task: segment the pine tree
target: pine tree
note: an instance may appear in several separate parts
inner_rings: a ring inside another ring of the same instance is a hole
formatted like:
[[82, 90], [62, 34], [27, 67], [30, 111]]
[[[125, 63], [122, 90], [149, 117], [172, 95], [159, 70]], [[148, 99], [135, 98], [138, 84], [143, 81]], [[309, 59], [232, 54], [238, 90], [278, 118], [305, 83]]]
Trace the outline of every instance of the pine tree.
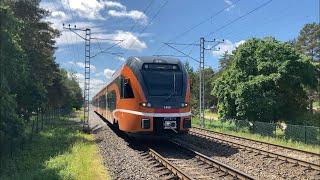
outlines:
[[306, 24], [300, 32], [300, 34], [295, 45], [297, 50], [301, 53], [306, 55], [312, 58], [313, 61], [319, 62], [320, 56], [320, 25], [316, 23], [311, 23], [313, 24]]
[[313, 103], [316, 99], [317, 100], [319, 101], [320, 95], [319, 91], [320, 89], [320, 80], [319, 76], [320, 70], [320, 41], [320, 25], [316, 23], [311, 23], [313, 24], [306, 24], [301, 31], [295, 44], [295, 48], [301, 53], [309, 57], [315, 62], [318, 67], [318, 86], [317, 90], [308, 88], [307, 90], [308, 92], [309, 106], [309, 110], [313, 112]]

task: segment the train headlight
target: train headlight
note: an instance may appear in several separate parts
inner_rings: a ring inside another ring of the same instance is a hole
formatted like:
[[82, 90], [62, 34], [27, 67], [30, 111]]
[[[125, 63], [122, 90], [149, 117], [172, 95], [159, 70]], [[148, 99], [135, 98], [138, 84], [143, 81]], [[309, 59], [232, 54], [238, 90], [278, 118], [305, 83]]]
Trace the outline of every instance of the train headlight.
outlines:
[[182, 103], [181, 104], [182, 109], [183, 108], [188, 106], [188, 103], [186, 102]]
[[143, 107], [151, 107], [151, 103], [147, 102], [143, 102], [139, 104]]

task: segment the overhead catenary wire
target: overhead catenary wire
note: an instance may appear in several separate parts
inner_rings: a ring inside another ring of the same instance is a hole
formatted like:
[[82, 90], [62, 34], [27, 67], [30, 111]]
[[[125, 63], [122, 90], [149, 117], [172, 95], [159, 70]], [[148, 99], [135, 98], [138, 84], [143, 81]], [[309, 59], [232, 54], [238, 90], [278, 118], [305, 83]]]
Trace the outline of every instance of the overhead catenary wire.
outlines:
[[195, 58], [187, 54], [182, 51], [167, 43], [163, 43], [166, 45], [175, 50], [179, 52], [187, 57], [188, 57], [197, 62], [198, 62], [200, 61]]
[[[143, 33], [151, 24], [157, 17], [160, 13], [163, 8], [167, 5], [169, 1], [167, 0], [160, 6], [160, 7], [157, 12], [153, 15], [151, 19], [145, 27], [144, 25], [144, 28], [138, 33], [139, 35]], [[127, 49], [129, 49], [136, 43], [137, 39], [133, 39], [135, 40], [129, 45]]]
[[[147, 7], [144, 9], [143, 13], [146, 14], [146, 13], [152, 5], [154, 2], [154, 0], [151, 0]], [[131, 27], [129, 31], [131, 31], [135, 28], [138, 23], [138, 21], [134, 23]]]
[[[205, 23], [210, 20], [212, 20], [212, 19], [220, 14], [225, 11], [225, 10], [230, 8], [239, 2], [241, 0], [238, 0], [234, 2], [223, 8], [212, 15], [206, 18], [200, 22], [192, 26], [186, 30], [181, 33], [178, 34], [174, 36], [174, 37], [167, 41], [167, 42], [171, 42], [177, 39], [178, 39], [184, 35], [188, 33]], [[163, 44], [156, 50], [155, 54], [156, 53], [161, 50], [164, 46]]]
[[[123, 40], [116, 43], [103, 50], [101, 47], [101, 45], [99, 41], [99, 39], [95, 39], [98, 43], [98, 45], [100, 50], [101, 51], [97, 53], [94, 55], [90, 57], [93, 58], [103, 53], [111, 54], [114, 55], [113, 52], [108, 52], [108, 50], [109, 50], [116, 46], [117, 45], [118, 45], [123, 42]], [[119, 54], [121, 53], [117, 53], [115, 54]]]
[[[269, 0], [263, 3], [251, 10], [236, 18], [221, 26], [213, 31], [210, 32], [206, 35], [203, 37], [207, 37], [212, 35], [217, 32], [222, 30], [223, 29], [240, 20], [253, 13], [269, 4], [274, 0]], [[190, 45], [186, 45], [185, 47], [181, 49], [182, 51], [189, 47], [190, 47]], [[196, 40], [191, 43], [191, 44], [194, 43], [198, 42], [198, 40]]]

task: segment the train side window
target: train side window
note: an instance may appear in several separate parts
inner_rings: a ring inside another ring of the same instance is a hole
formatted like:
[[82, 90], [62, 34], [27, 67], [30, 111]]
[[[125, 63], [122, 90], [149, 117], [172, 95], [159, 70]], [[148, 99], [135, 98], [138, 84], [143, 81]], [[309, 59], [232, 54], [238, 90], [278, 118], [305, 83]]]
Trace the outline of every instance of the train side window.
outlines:
[[123, 77], [121, 77], [120, 84], [120, 95], [121, 99], [134, 98], [134, 96], [131, 84], [130, 79], [127, 79]]
[[108, 110], [113, 111], [115, 108], [116, 110], [116, 96], [115, 91], [113, 91], [107, 94], [107, 106]]

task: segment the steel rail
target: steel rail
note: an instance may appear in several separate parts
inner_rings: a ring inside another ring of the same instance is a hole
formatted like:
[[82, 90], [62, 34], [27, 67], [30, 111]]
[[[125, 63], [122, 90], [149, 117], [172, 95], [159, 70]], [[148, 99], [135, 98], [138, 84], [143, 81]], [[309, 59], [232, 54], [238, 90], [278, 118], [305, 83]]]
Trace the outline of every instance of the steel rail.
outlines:
[[194, 179], [190, 177], [174, 165], [165, 158], [158, 153], [154, 150], [150, 148], [149, 149], [149, 155], [152, 157], [164, 166], [175, 175], [181, 179], [186, 180], [192, 180]]
[[211, 130], [198, 127], [192, 127], [192, 128], [204, 131], [211, 133], [213, 133], [226, 136], [232, 137], [238, 139], [242, 139], [258, 143], [262, 145], [264, 144], [267, 145], [279, 147], [285, 149], [299, 152], [315, 156], [319, 156], [320, 158], [320, 153], [311, 152], [294, 148], [281, 145], [279, 145], [271, 143], [261, 141], [247, 138], [243, 137], [241, 137], [234, 135], [224, 133]]
[[276, 153], [253, 147], [252, 147], [238, 143], [227, 140], [214, 137], [211, 135], [200, 133], [190, 129], [188, 134], [192, 134], [199, 137], [202, 137], [217, 141], [222, 143], [231, 145], [237, 148], [248, 150], [261, 154], [285, 161], [285, 162], [289, 162], [316, 170], [320, 171], [320, 165], [315, 163], [310, 162], [295, 158], [286, 156], [281, 154]]
[[170, 140], [170, 142], [174, 144], [180, 148], [181, 149], [189, 153], [194, 154], [196, 158], [205, 163], [215, 167], [216, 168], [226, 173], [226, 174], [230, 174], [232, 176], [236, 179], [251, 180], [255, 179], [255, 178], [246, 173], [245, 173], [234, 168], [228, 165], [216, 160], [211, 158], [196, 151], [177, 142], [173, 140]]

